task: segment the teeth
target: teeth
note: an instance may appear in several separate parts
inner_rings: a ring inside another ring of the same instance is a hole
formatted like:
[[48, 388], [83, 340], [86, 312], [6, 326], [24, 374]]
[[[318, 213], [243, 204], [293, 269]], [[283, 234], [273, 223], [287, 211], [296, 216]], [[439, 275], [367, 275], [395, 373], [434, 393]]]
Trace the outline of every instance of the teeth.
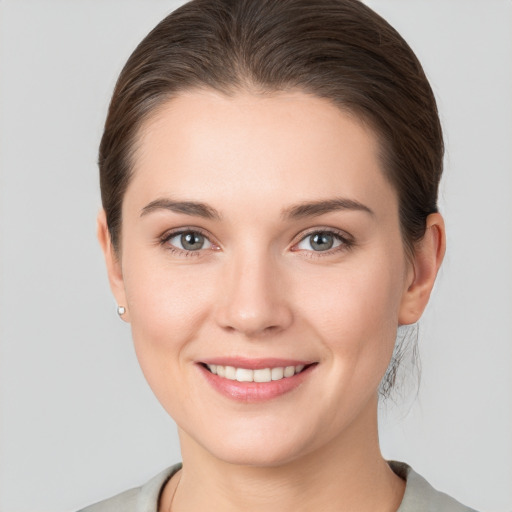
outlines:
[[236, 380], [240, 382], [252, 382], [253, 380], [253, 370], [240, 368], [237, 368], [236, 371]]
[[206, 365], [212, 373], [224, 378], [231, 380], [235, 380], [239, 382], [257, 382], [262, 383], [280, 380], [284, 378], [288, 378], [300, 372], [304, 369], [305, 365], [290, 366], [258, 369], [254, 370], [242, 368], [236, 368], [232, 366], [212, 365]]
[[225, 378], [229, 379], [230, 380], [235, 380], [236, 378], [236, 374], [237, 370], [234, 367], [230, 366], [226, 366], [225, 369]]
[[284, 368], [284, 377], [290, 377], [294, 375], [295, 373], [295, 366], [288, 366]]
[[272, 380], [271, 377], [271, 370], [268, 368], [264, 369], [258, 369], [253, 371], [253, 381], [256, 382], [269, 382]]
[[271, 372], [271, 376], [272, 380], [279, 380], [283, 378], [284, 376], [284, 368], [280, 367], [276, 367], [278, 368], [272, 368]]

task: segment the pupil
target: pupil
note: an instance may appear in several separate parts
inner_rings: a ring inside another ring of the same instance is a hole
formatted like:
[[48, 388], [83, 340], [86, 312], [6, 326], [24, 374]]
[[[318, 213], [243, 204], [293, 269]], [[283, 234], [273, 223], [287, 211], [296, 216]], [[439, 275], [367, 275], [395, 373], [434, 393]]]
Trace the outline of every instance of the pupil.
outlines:
[[198, 233], [190, 232], [184, 233], [181, 237], [181, 243], [183, 248], [187, 250], [196, 250], [201, 249], [204, 242], [204, 237]]
[[329, 250], [333, 245], [334, 241], [332, 235], [325, 233], [316, 233], [312, 238], [311, 245], [313, 249], [321, 251]]

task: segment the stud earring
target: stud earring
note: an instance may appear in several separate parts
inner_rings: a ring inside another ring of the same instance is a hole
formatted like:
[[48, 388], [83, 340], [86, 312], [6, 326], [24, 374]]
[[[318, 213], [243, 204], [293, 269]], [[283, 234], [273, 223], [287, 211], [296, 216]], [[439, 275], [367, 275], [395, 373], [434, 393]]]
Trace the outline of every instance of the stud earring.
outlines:
[[125, 314], [126, 310], [127, 309], [123, 306], [117, 306], [117, 312], [120, 318], [121, 317]]

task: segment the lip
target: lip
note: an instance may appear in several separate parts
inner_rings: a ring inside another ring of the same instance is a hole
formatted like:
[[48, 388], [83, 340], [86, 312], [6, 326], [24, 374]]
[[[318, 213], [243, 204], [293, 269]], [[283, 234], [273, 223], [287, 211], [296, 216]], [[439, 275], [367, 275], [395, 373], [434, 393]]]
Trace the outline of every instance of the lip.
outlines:
[[[245, 403], [256, 403], [268, 401], [279, 397], [296, 389], [308, 379], [318, 364], [305, 361], [282, 359], [262, 359], [224, 358], [216, 358], [203, 361], [196, 366], [211, 387], [222, 395], [234, 401]], [[213, 364], [251, 369], [258, 369], [305, 364], [306, 368], [298, 374], [275, 381], [265, 382], [240, 382], [220, 377], [212, 373], [206, 368], [205, 364]]]
[[272, 358], [255, 358], [233, 357], [220, 357], [216, 358], [208, 358], [197, 362], [212, 365], [230, 366], [255, 370], [259, 369], [279, 367], [294, 366], [300, 365], [307, 366], [312, 364], [316, 361], [290, 359]]

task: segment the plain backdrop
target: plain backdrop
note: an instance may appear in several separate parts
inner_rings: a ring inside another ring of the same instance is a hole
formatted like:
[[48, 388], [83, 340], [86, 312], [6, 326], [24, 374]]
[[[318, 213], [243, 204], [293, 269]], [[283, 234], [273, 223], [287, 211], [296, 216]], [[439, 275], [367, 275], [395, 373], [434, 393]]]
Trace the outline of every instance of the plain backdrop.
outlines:
[[[0, 511], [5, 512], [71, 511], [145, 481], [162, 469], [180, 459], [175, 426], [152, 395], [138, 367], [131, 344], [129, 327], [117, 319], [95, 233], [95, 218], [100, 204], [96, 162], [97, 148], [110, 95], [120, 69], [138, 42], [157, 22], [182, 2], [163, 0], [0, 0], [0, 287]], [[407, 461], [436, 487], [481, 511], [500, 512], [512, 511], [512, 2], [508, 0], [375, 0], [368, 3], [396, 27], [420, 57], [436, 94], [446, 137], [446, 167], [441, 189], [441, 206], [448, 227], [448, 252], [432, 301], [420, 326], [422, 378], [419, 394], [382, 408], [381, 445], [386, 457]]]

